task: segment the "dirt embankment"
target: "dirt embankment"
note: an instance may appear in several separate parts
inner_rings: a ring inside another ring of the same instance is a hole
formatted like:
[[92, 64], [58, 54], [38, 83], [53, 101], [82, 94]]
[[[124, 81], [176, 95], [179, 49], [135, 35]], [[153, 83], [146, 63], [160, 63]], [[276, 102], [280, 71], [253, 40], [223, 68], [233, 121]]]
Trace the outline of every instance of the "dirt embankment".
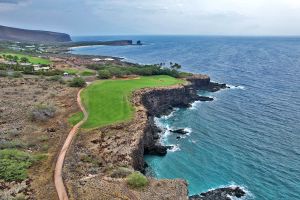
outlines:
[[[36, 77], [30, 78], [18, 78], [12, 79], [4, 78], [0, 78], [0, 142], [1, 148], [17, 148], [23, 151], [28, 152], [33, 155], [46, 155], [46, 158], [32, 166], [29, 172], [29, 178], [25, 183], [24, 190], [26, 194], [25, 197], [31, 199], [47, 199], [51, 200], [56, 199], [56, 193], [53, 181], [53, 174], [55, 159], [60, 147], [71, 128], [67, 121], [68, 115], [77, 111], [76, 98], [77, 90], [53, 81], [49, 81], [44, 78]], [[38, 105], [45, 105], [53, 107], [56, 110], [54, 116], [45, 121], [36, 121], [32, 120], [32, 110]], [[17, 182], [5, 183], [0, 181], [0, 184], [5, 186], [3, 190], [7, 195], [10, 191], [15, 191], [19, 187]]]
[[157, 142], [158, 138], [157, 129], [153, 122], [153, 117], [167, 114], [174, 107], [185, 107], [194, 101], [199, 100], [212, 100], [197, 96], [195, 88], [208, 88], [212, 87], [208, 76], [201, 76], [190, 79], [191, 85], [184, 85], [161, 88], [145, 89], [134, 92], [132, 98], [132, 102], [136, 110], [134, 118], [129, 122], [88, 131], [82, 129], [73, 144], [66, 159], [64, 170], [64, 177], [69, 193], [70, 199], [140, 199], [147, 200], [176, 199], [180, 200], [187, 199], [187, 183], [183, 180], [158, 180], [150, 179], [150, 184], [146, 187], [140, 190], [135, 190], [128, 187], [124, 178], [110, 178], [116, 174], [121, 173], [121, 168], [125, 168], [133, 170], [144, 171], [144, 154], [149, 152], [153, 153], [157, 153], [161, 147]]

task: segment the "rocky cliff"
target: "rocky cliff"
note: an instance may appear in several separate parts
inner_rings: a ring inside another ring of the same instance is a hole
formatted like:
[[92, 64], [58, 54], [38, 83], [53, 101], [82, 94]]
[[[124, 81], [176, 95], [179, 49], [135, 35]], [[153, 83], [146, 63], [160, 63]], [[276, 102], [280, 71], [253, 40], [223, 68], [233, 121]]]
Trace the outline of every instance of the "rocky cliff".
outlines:
[[[65, 163], [64, 175], [66, 184], [74, 197], [69, 199], [92, 199], [96, 194], [101, 199], [115, 199], [114, 194], [131, 199], [156, 200], [167, 199], [188, 200], [187, 182], [179, 179], [173, 180], [156, 180], [149, 177], [150, 182], [149, 185], [141, 190], [136, 190], [127, 187], [125, 176], [120, 173], [120, 169], [125, 168], [131, 170], [138, 170], [142, 172], [145, 170], [144, 154], [166, 155], [168, 147], [159, 144], [159, 129], [154, 122], [154, 117], [158, 117], [170, 113], [174, 107], [187, 107], [193, 102], [199, 100], [211, 102], [212, 98], [197, 96], [197, 88], [210, 90], [210, 88], [218, 89], [222, 88], [220, 84], [211, 83], [209, 76], [199, 75], [187, 78], [189, 84], [155, 88], [146, 88], [141, 90], [135, 91], [132, 95], [131, 101], [135, 108], [135, 115], [131, 121], [113, 125], [89, 131], [88, 134], [78, 134], [76, 142], [72, 147]], [[114, 175], [118, 173], [119, 179]], [[90, 175], [95, 173], [95, 177]], [[90, 197], [86, 196], [90, 193]]]
[[72, 41], [70, 35], [64, 33], [52, 32], [48, 31], [32, 30], [22, 29], [9, 27], [3, 26], [0, 25], [0, 40], [5, 40], [25, 42], [46, 42], [50, 43], [57, 42], [68, 42]]
[[132, 152], [132, 162], [133, 168], [137, 170], [144, 171], [144, 154], [165, 155], [167, 152], [168, 147], [162, 146], [159, 142], [159, 128], [155, 125], [154, 121], [154, 117], [159, 117], [170, 113], [174, 107], [188, 107], [192, 102], [197, 101], [212, 101], [213, 99], [208, 97], [198, 96], [197, 93], [197, 89], [200, 89], [212, 91], [216, 91], [226, 87], [226, 84], [219, 84], [210, 82], [209, 76], [203, 75], [195, 75], [188, 78], [189, 84], [185, 85], [170, 87], [166, 88], [148, 89], [141, 90], [134, 93], [134, 105], [142, 105], [146, 110], [147, 122], [143, 132], [144, 133], [141, 137], [141, 139], [136, 147]]

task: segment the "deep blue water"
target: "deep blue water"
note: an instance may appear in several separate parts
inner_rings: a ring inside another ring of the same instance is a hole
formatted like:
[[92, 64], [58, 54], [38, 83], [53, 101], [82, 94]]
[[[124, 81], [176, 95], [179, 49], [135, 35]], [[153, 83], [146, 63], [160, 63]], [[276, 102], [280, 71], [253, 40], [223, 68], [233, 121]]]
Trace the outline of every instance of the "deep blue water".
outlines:
[[[183, 36], [179, 37], [171, 36], [127, 36], [125, 37], [101, 37], [91, 38], [101, 40], [124, 39], [142, 40], [147, 45], [141, 46], [109, 47], [105, 46], [87, 47], [76, 49], [72, 53], [119, 56], [135, 62], [144, 63], [177, 62], [183, 65], [186, 71], [209, 74], [214, 81], [227, 83], [236, 87], [215, 93], [201, 93], [215, 98], [214, 102], [202, 102], [194, 103], [192, 108], [175, 110], [170, 116], [156, 120], [162, 127], [175, 128], [187, 128], [191, 131], [189, 135], [177, 141], [176, 134], [172, 134], [166, 131], [162, 139], [164, 143], [176, 145], [176, 151], [170, 151], [165, 157], [147, 156], [146, 160], [157, 178], [183, 178], [188, 180], [190, 194], [195, 194], [214, 188], [233, 184], [243, 186], [251, 193], [246, 199], [271, 200], [300, 200], [300, 38], [250, 37], [193, 37]], [[75, 38], [80, 41], [89, 38]]]

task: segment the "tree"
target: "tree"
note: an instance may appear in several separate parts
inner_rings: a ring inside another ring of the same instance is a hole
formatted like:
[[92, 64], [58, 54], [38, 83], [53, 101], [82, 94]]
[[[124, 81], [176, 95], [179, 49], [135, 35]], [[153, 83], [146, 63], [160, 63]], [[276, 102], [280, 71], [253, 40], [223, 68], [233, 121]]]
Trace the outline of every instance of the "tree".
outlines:
[[86, 84], [85, 80], [79, 77], [75, 77], [77, 78], [73, 78], [69, 84], [70, 87], [82, 87], [86, 86]]
[[14, 62], [18, 62], [19, 59], [18, 56], [13, 56], [13, 59], [12, 59]]
[[112, 77], [112, 75], [109, 70], [99, 70], [98, 73], [98, 78], [101, 79], [108, 79]]
[[29, 59], [26, 57], [21, 57], [20, 62], [23, 63], [29, 63]]
[[179, 70], [181, 67], [181, 65], [177, 63], [175, 63], [169, 67], [173, 68], [171, 69], [174, 69]]

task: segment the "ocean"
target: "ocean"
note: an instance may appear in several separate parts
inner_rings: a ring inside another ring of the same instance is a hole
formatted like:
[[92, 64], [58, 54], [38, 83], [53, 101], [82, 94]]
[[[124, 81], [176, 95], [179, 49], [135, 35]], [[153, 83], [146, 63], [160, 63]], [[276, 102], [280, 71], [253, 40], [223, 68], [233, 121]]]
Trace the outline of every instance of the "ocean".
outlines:
[[[99, 46], [75, 48], [71, 53], [80, 54], [105, 55], [122, 57], [129, 61], [147, 64], [176, 62], [182, 65], [182, 69], [189, 72], [209, 74], [213, 81], [230, 84], [232, 89], [227, 89], [214, 93], [199, 91], [201, 95], [213, 96], [215, 100], [211, 102], [195, 102], [190, 108], [180, 109], [174, 109], [171, 115], [156, 119], [158, 125], [165, 129], [161, 139], [163, 143], [175, 146], [165, 157], [151, 156], [146, 156], [146, 160], [150, 167], [151, 174], [158, 178], [183, 178], [188, 181], [190, 195], [197, 194], [212, 189], [224, 186], [235, 185], [243, 187], [247, 192], [246, 199], [269, 200], [300, 200], [300, 38], [294, 37], [223, 37], [189, 36], [105, 36], [103, 37], [75, 37], [74, 40], [103, 40], [126, 39], [140, 40], [146, 45], [140, 46]], [[177, 134], [168, 130], [184, 128], [190, 132], [183, 138], [176, 140]]]

